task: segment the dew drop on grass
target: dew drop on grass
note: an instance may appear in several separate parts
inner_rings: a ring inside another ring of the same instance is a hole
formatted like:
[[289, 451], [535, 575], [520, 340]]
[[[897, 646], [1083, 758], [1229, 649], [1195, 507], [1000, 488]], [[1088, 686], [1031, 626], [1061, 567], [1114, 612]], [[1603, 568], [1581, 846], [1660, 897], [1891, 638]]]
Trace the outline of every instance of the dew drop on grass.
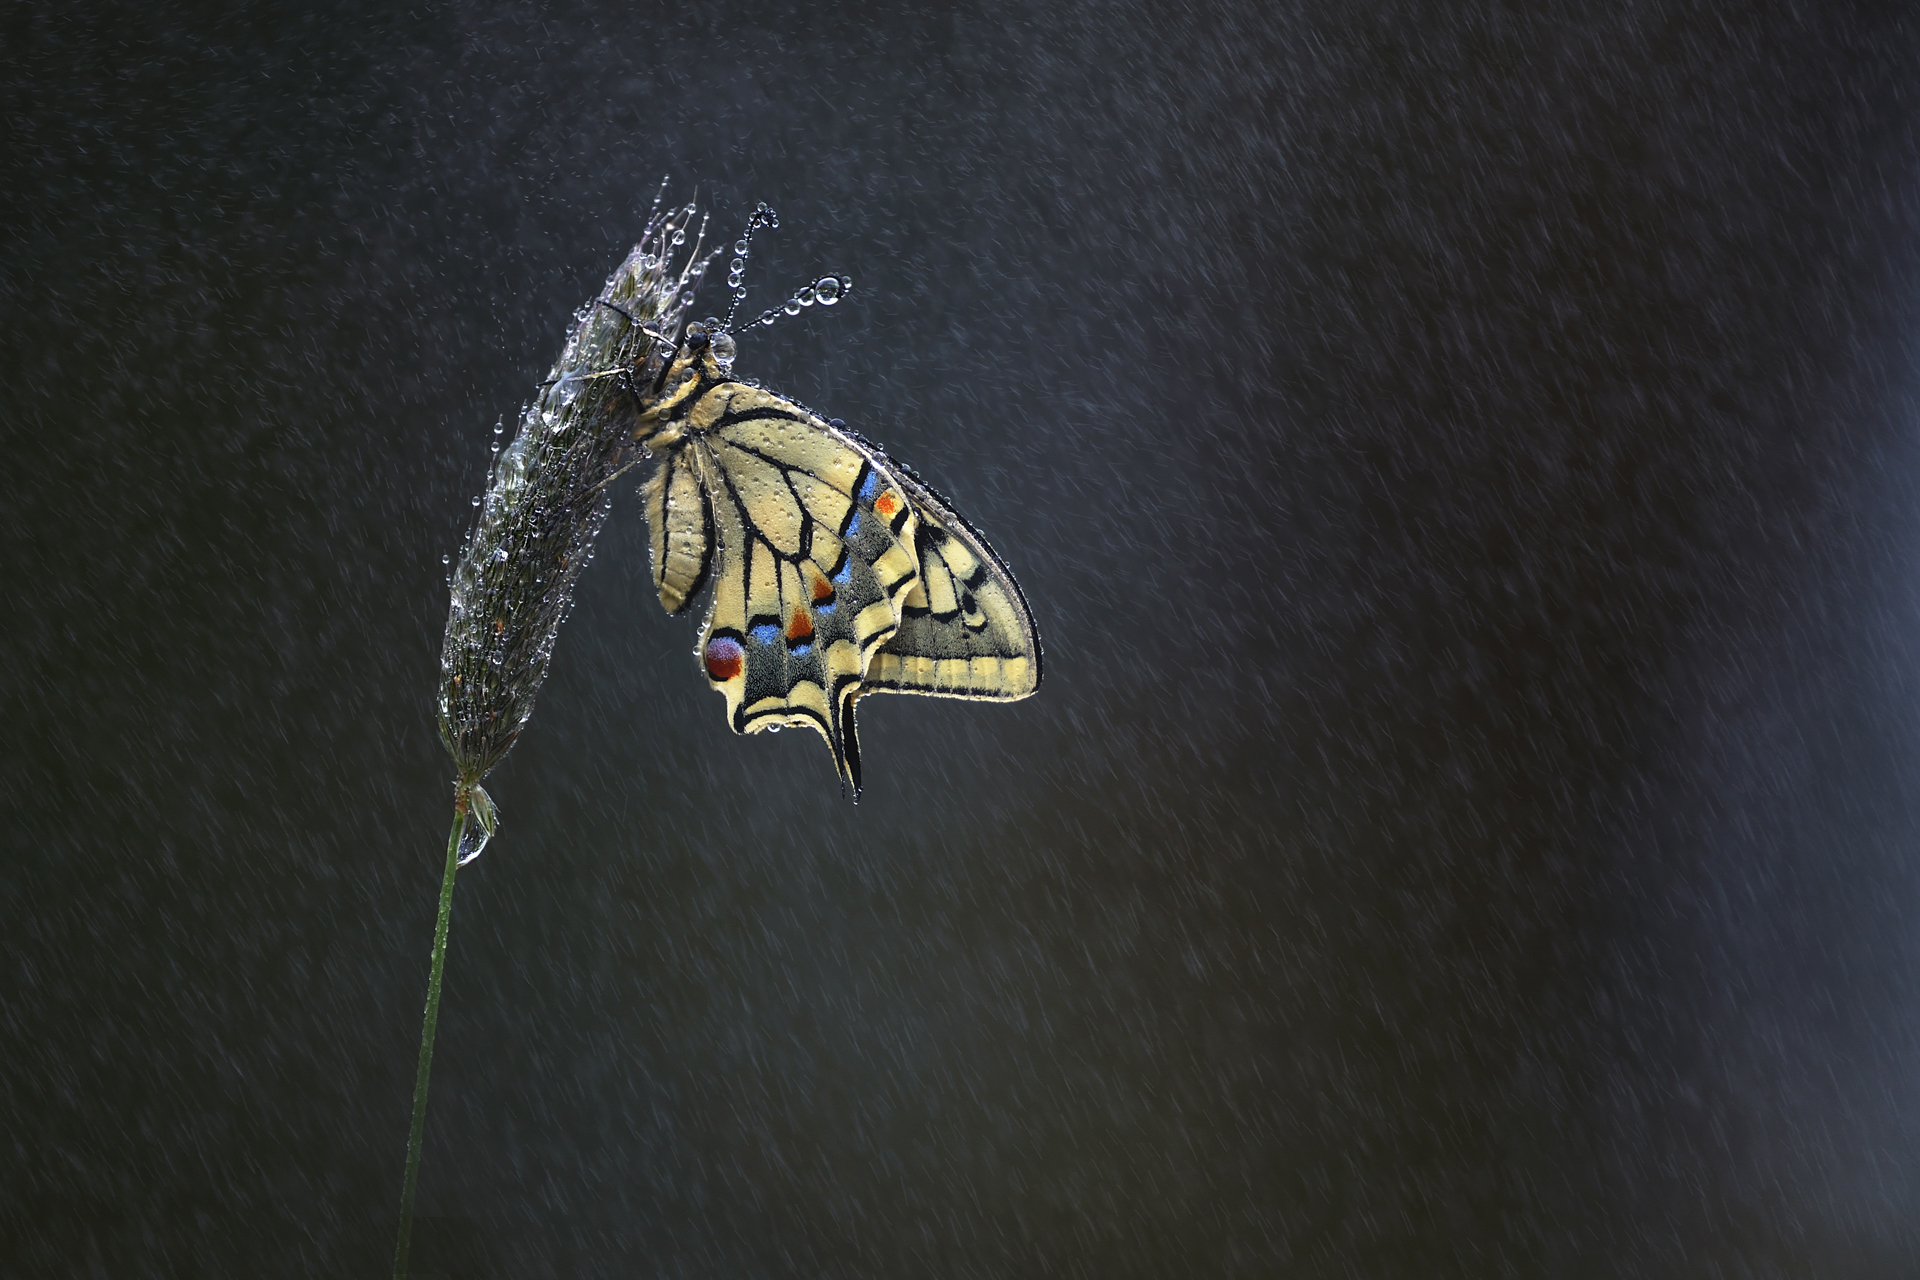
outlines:
[[490, 835], [479, 828], [476, 824], [470, 823], [461, 838], [458, 856], [458, 865], [465, 866], [479, 856], [490, 839]]
[[469, 794], [469, 818], [458, 847], [458, 865], [464, 866], [479, 856], [497, 829], [497, 811], [488, 793], [476, 785]]

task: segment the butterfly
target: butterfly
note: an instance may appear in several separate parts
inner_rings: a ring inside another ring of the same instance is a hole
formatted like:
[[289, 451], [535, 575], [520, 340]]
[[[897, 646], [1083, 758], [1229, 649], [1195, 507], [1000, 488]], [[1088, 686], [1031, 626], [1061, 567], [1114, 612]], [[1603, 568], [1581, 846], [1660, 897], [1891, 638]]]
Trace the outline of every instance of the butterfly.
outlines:
[[[861, 766], [855, 722], [857, 700], [872, 692], [891, 692], [994, 701], [1020, 700], [1035, 692], [1042, 676], [1042, 650], [1030, 608], [1010, 571], [974, 528], [910, 469], [843, 424], [732, 376], [733, 333], [712, 321], [690, 323], [641, 411], [633, 439], [658, 460], [643, 488], [654, 586], [669, 614], [680, 614], [709, 587], [710, 600], [697, 651], [705, 677], [725, 698], [728, 724], [737, 734], [804, 725], [824, 736], [843, 784], [860, 797]], [[795, 298], [835, 302], [850, 281], [826, 276]]]

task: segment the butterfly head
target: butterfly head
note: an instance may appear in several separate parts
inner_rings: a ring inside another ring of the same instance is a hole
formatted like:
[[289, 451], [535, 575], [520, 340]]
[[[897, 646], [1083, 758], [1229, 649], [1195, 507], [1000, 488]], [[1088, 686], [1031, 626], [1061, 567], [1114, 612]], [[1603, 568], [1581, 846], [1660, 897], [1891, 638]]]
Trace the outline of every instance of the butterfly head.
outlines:
[[[735, 345], [732, 336], [719, 327], [717, 320], [689, 322], [670, 358], [662, 367], [651, 392], [642, 399], [641, 432], [645, 434], [660, 429], [660, 425], [691, 405], [705, 387], [730, 380]], [[669, 341], [663, 335], [653, 334], [661, 342]]]
[[662, 378], [660, 399], [673, 402], [698, 384], [729, 380], [736, 347], [732, 335], [720, 328], [716, 319], [688, 323], [671, 361]]
[[680, 354], [687, 359], [690, 367], [696, 367], [708, 376], [721, 377], [730, 376], [737, 349], [733, 335], [720, 325], [717, 319], [710, 317], [704, 321], [690, 322], [686, 327]]

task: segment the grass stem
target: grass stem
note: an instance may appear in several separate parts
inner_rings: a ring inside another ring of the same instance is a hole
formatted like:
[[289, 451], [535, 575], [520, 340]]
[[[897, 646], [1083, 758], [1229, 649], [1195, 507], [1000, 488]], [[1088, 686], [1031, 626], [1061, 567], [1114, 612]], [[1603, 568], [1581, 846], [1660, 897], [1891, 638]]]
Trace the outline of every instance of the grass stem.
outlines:
[[456, 801], [455, 814], [448, 842], [432, 955], [430, 975], [420, 1046], [393, 1272], [395, 1280], [406, 1280], [414, 1203], [423, 1136], [427, 1096], [450, 917], [460, 847], [469, 818], [468, 797], [463, 793]]

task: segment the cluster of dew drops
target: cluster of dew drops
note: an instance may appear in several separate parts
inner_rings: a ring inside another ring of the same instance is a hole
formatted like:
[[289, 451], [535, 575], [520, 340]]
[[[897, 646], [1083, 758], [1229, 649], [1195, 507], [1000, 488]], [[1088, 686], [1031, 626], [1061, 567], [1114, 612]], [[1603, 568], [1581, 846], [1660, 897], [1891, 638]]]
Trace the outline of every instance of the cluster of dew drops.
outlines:
[[[500, 438], [504, 432], [504, 419], [497, 421], [493, 430], [494, 440], [490, 446], [490, 454], [497, 456], [502, 448]], [[441, 559], [443, 566], [448, 566], [445, 582], [451, 586], [453, 576], [451, 566], [452, 557], [450, 553], [443, 553]], [[476, 495], [471, 500], [471, 504], [475, 509], [481, 506], [484, 495]]]

